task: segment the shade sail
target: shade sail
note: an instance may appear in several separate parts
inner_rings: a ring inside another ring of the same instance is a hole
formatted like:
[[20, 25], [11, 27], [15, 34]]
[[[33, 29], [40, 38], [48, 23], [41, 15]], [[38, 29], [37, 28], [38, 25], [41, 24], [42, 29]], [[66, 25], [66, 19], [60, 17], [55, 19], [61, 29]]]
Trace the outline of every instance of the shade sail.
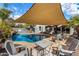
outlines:
[[58, 24], [64, 25], [62, 24], [67, 24], [67, 20], [65, 20], [64, 16], [61, 9], [61, 5], [58, 3], [35, 3], [37, 4], [33, 4], [33, 5], [24, 15], [17, 19], [16, 20], [17, 23], [26, 23], [35, 24], [48, 25], [60, 25]]

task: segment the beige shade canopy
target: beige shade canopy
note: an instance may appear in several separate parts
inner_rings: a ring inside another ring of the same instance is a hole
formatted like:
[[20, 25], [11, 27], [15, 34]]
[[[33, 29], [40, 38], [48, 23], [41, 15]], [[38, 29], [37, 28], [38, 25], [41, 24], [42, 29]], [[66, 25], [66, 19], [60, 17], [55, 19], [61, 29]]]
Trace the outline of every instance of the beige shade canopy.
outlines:
[[41, 25], [39, 24], [44, 25], [60, 25], [67, 24], [67, 20], [65, 20], [64, 16], [61, 9], [61, 5], [58, 3], [35, 3], [37, 4], [33, 4], [33, 5], [24, 15], [19, 18], [15, 20], [15, 22], [20, 23], [25, 23], [36, 24]]

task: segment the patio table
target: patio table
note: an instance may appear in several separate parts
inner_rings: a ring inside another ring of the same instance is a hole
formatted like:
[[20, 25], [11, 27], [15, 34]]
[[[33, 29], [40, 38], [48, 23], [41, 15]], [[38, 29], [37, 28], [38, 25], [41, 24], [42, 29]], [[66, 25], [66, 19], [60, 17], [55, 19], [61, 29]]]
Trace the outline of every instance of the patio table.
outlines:
[[43, 48], [43, 56], [44, 54], [44, 49], [45, 51], [47, 47], [52, 45], [53, 44], [49, 39], [51, 38], [47, 38], [40, 41], [36, 42], [35, 43], [35, 44], [42, 48]]
[[27, 53], [28, 51], [28, 56], [32, 56], [32, 50], [36, 45], [34, 43], [26, 42], [14, 42], [14, 44], [16, 44], [26, 47]]
[[44, 39], [42, 40], [34, 43], [37, 45], [42, 46], [40, 47], [45, 48], [51, 45], [53, 43], [48, 39]]

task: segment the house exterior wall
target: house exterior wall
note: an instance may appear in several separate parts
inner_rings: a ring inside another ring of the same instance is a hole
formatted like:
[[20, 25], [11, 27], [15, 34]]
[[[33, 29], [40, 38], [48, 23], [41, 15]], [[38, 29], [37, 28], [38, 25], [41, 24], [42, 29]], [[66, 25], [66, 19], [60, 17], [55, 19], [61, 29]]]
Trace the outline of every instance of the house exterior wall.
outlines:
[[[35, 33], [45, 32], [45, 26], [47, 25], [36, 25], [35, 28]], [[41, 28], [40, 29], [40, 27], [41, 27]]]

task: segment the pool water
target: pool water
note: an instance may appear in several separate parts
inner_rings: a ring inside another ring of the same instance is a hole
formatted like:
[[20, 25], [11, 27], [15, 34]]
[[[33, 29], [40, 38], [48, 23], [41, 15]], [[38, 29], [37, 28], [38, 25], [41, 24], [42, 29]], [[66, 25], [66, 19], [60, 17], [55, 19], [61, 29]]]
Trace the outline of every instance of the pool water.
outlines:
[[40, 35], [28, 34], [16, 34], [12, 36], [12, 40], [14, 41], [23, 42], [36, 42], [41, 40], [45, 38], [45, 36]]

